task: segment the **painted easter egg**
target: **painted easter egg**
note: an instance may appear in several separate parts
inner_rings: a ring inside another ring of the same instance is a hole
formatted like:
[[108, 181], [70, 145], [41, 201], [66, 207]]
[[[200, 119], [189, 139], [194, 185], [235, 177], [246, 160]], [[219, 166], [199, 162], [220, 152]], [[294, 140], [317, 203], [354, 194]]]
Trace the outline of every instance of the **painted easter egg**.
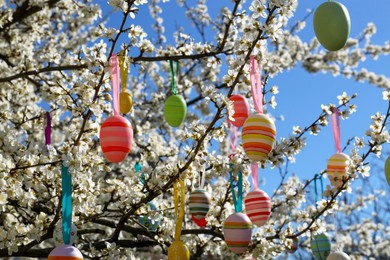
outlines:
[[271, 201], [267, 193], [259, 189], [254, 189], [254, 190], [248, 193], [244, 200], [246, 212], [247, 215], [253, 224], [260, 226], [264, 225], [267, 221], [270, 215], [271, 211]]
[[312, 253], [316, 256], [318, 260], [326, 260], [326, 259], [330, 253], [331, 249], [331, 246], [329, 238], [324, 234], [317, 234], [311, 242], [311, 247]]
[[168, 251], [168, 260], [185, 260], [190, 259], [190, 252], [188, 248], [182, 241], [178, 240], [179, 241], [175, 241], [169, 246]]
[[237, 254], [242, 254], [247, 248], [251, 242], [252, 228], [253, 226], [248, 216], [242, 213], [234, 213], [227, 218], [224, 223], [223, 234], [224, 232], [224, 238], [227, 245], [231, 251]]
[[351, 259], [346, 253], [342, 252], [333, 252], [325, 259], [328, 260], [349, 260]]
[[333, 155], [332, 155], [328, 161], [327, 165], [327, 169], [328, 177], [332, 185], [336, 187], [340, 187], [342, 185], [343, 181], [343, 177], [346, 177], [347, 173], [347, 168], [350, 164], [350, 160], [349, 156], [343, 153], [337, 153]]
[[204, 217], [200, 219], [197, 219], [193, 217], [195, 216], [191, 216], [191, 218], [197, 226], [202, 227], [208, 226], [207, 225], [208, 223], [205, 217]]
[[327, 1], [320, 5], [316, 10], [314, 16], [314, 29], [316, 37], [323, 47], [331, 51], [336, 51], [341, 49], [346, 43], [350, 33], [350, 18], [349, 13], [346, 7], [342, 4], [338, 2], [332, 1]]
[[[62, 221], [59, 221], [55, 227], [53, 231], [53, 239], [56, 246], [58, 246], [64, 244], [63, 235]], [[77, 235], [77, 228], [72, 222], [71, 226], [70, 239], [70, 244], [73, 244]]]
[[276, 135], [276, 130], [275, 125], [273, 121], [269, 116], [262, 114], [257, 113], [249, 116], [246, 120], [243, 126], [242, 133], [242, 137], [243, 147], [246, 154], [251, 160], [256, 162], [260, 161], [264, 161], [272, 149], [275, 141]]
[[385, 174], [388, 185], [390, 186], [390, 156], [389, 156], [386, 161], [385, 164]]
[[103, 123], [100, 130], [100, 143], [103, 153], [108, 161], [117, 163], [125, 159], [131, 148], [133, 139], [133, 130], [131, 125], [129, 121], [125, 118], [119, 115], [115, 115], [107, 118]]
[[170, 126], [175, 127], [179, 126], [184, 120], [186, 116], [187, 111], [187, 107], [186, 103], [184, 99], [181, 95], [172, 95], [165, 100], [164, 112], [165, 118], [167, 122]]
[[48, 257], [48, 260], [83, 260], [83, 257], [81, 253], [77, 248], [70, 245], [62, 245], [53, 249], [50, 253]]
[[132, 98], [130, 94], [131, 93], [125, 92], [121, 92], [119, 96], [120, 102], [120, 112], [124, 114], [125, 114], [129, 113], [131, 109], [133, 104]]
[[299, 246], [299, 240], [298, 238], [294, 238], [293, 237], [291, 246], [287, 247], [287, 252], [292, 254], [295, 253]]
[[197, 189], [199, 190], [195, 190], [190, 194], [189, 199], [189, 210], [191, 215], [198, 220], [204, 218], [208, 212], [210, 208], [211, 200], [210, 196], [206, 191], [202, 189]]
[[234, 111], [235, 111], [232, 117], [236, 120], [232, 121], [228, 121], [234, 125], [234, 126], [239, 127], [243, 126], [244, 122], [248, 118], [250, 110], [249, 104], [246, 98], [242, 95], [233, 95], [228, 99], [233, 102]]
[[[148, 215], [140, 215], [138, 218], [139, 223], [140, 223], [149, 229], [149, 230], [156, 231], [160, 223], [160, 217], [152, 217]], [[156, 205], [152, 202], [149, 202], [148, 205], [148, 212], [150, 212], [157, 211], [158, 209]]]

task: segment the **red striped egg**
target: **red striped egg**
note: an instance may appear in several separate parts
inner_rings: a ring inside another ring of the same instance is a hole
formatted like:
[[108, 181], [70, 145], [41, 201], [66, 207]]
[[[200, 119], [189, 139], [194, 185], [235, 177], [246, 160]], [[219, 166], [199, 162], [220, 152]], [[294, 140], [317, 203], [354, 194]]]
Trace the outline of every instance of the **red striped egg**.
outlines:
[[133, 130], [131, 125], [129, 121], [125, 118], [119, 115], [113, 115], [115, 116], [108, 117], [103, 123], [100, 130], [100, 144], [103, 152], [105, 156], [108, 161], [117, 163], [125, 159], [131, 148], [133, 139]]
[[269, 218], [271, 211], [271, 201], [267, 193], [259, 189], [254, 189], [253, 191], [249, 192], [245, 198], [244, 202], [245, 204], [246, 213], [253, 224], [258, 225], [256, 226], [261, 226], [265, 224]]
[[62, 245], [55, 248], [51, 251], [47, 259], [50, 260], [83, 260], [83, 257], [81, 253], [77, 248], [70, 245], [65, 245]]
[[350, 157], [347, 155], [343, 153], [337, 153], [333, 155], [332, 155], [328, 161], [327, 165], [327, 169], [328, 177], [332, 185], [336, 187], [340, 187], [341, 186], [343, 182], [343, 178], [345, 178], [347, 174], [347, 169], [350, 163]]
[[232, 117], [236, 120], [232, 121], [228, 121], [234, 125], [234, 126], [239, 127], [243, 126], [244, 122], [248, 118], [250, 109], [249, 108], [249, 104], [247, 100], [244, 96], [240, 95], [232, 95], [229, 100], [233, 102], [234, 111], [235, 111]]
[[241, 254], [246, 251], [247, 248], [251, 242], [252, 228], [253, 226], [248, 216], [242, 213], [236, 213], [229, 216], [225, 221], [223, 230], [225, 242], [231, 251], [237, 254]]
[[256, 162], [265, 160], [267, 156], [271, 151], [276, 137], [276, 130], [275, 125], [272, 119], [268, 116], [264, 114], [260, 114], [256, 113], [249, 116], [246, 120], [243, 126], [242, 133], [242, 137], [243, 147], [246, 154], [251, 160]]
[[190, 194], [189, 199], [189, 210], [191, 215], [195, 218], [199, 220], [205, 217], [210, 208], [211, 200], [210, 196], [206, 191], [202, 189], [197, 189], [199, 190], [195, 190]]

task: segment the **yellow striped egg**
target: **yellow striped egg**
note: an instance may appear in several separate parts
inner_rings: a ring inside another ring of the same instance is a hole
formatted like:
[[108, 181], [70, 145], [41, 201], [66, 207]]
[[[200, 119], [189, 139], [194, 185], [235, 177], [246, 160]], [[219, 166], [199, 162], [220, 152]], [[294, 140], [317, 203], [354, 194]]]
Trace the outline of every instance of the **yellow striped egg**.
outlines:
[[347, 169], [350, 163], [350, 159], [349, 156], [343, 153], [337, 153], [333, 155], [332, 155], [328, 161], [327, 166], [328, 177], [332, 185], [336, 187], [340, 187], [341, 186], [343, 182], [343, 178], [345, 178], [347, 174]]

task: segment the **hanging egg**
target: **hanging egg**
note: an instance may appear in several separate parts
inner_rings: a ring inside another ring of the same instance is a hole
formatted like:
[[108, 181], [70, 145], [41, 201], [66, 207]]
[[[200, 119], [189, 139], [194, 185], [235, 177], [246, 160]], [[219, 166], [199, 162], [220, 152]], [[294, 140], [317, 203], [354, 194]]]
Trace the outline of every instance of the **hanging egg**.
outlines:
[[385, 174], [388, 185], [390, 186], [390, 156], [389, 156], [386, 161], [385, 164]]
[[[138, 217], [138, 222], [140, 223], [152, 231], [156, 231], [160, 223], [160, 217], [152, 217], [148, 215], [142, 215]], [[155, 212], [159, 210], [158, 209], [153, 202], [150, 202], [146, 205], [148, 205], [148, 212], [155, 211]]]
[[349, 260], [351, 259], [346, 253], [342, 252], [333, 252], [325, 259], [328, 260]]
[[187, 105], [184, 99], [181, 95], [172, 95], [166, 99], [164, 107], [164, 112], [165, 118], [168, 124], [173, 127], [177, 127], [178, 126], [182, 123], [186, 116], [187, 110]]
[[168, 251], [168, 260], [189, 260], [190, 258], [190, 252], [188, 248], [182, 241], [178, 240], [179, 241], [175, 241], [169, 246]]
[[[64, 244], [63, 235], [62, 221], [59, 221], [55, 227], [53, 231], [53, 237], [55, 245], [58, 246]], [[77, 228], [72, 222], [71, 226], [70, 239], [70, 244], [73, 244], [77, 235]]]
[[252, 223], [260, 227], [261, 226], [265, 224], [269, 218], [271, 211], [271, 201], [267, 193], [259, 189], [254, 189], [254, 190], [248, 193], [244, 200], [246, 212], [247, 216], [248, 216]]
[[330, 51], [336, 51], [341, 49], [346, 43], [350, 33], [350, 18], [349, 13], [346, 7], [342, 4], [338, 2], [332, 1], [327, 1], [320, 5], [316, 10], [314, 16], [314, 28], [315, 34], [318, 40], [322, 46]]
[[275, 125], [272, 119], [268, 116], [264, 114], [260, 114], [256, 113], [249, 116], [246, 120], [243, 126], [242, 133], [242, 137], [243, 147], [246, 154], [251, 160], [256, 162], [265, 160], [267, 156], [271, 151], [276, 137], [276, 130]]
[[347, 173], [347, 168], [350, 164], [350, 160], [349, 156], [343, 153], [337, 153], [333, 155], [332, 155], [328, 161], [327, 168], [328, 177], [332, 185], [336, 187], [340, 187], [342, 185], [343, 181], [343, 177], [346, 177]]
[[53, 249], [50, 253], [48, 257], [48, 260], [83, 260], [83, 257], [81, 253], [77, 248], [70, 245], [62, 245]]
[[295, 253], [299, 246], [299, 239], [297, 238], [293, 238], [292, 241], [291, 247], [290, 245], [287, 249], [287, 252], [292, 254]]
[[197, 226], [202, 227], [208, 226], [206, 225], [208, 224], [206, 218], [204, 217], [200, 219], [197, 219], [193, 217], [195, 216], [191, 216], [191, 219], [194, 221]]
[[125, 92], [121, 92], [119, 96], [120, 102], [120, 112], [123, 114], [127, 114], [131, 110], [133, 103], [132, 98], [130, 94], [131, 93]]
[[312, 241], [311, 242], [311, 247], [312, 253], [316, 256], [318, 260], [326, 260], [326, 259], [330, 253], [331, 249], [331, 246], [329, 238], [324, 234], [322, 233], [323, 234], [316, 235]]
[[197, 189], [199, 190], [195, 190], [190, 194], [189, 199], [189, 210], [191, 215], [195, 218], [199, 220], [205, 217], [210, 208], [211, 200], [210, 195], [203, 189]]
[[100, 130], [100, 144], [103, 152], [107, 160], [114, 163], [120, 162], [125, 159], [131, 148], [133, 139], [133, 130], [131, 125], [129, 121], [125, 118], [119, 115], [115, 115], [107, 118], [103, 123]]
[[243, 126], [244, 122], [248, 118], [250, 110], [249, 104], [246, 98], [242, 95], [233, 95], [228, 99], [233, 102], [234, 111], [235, 111], [232, 117], [236, 120], [232, 121], [228, 121], [234, 125], [234, 126], [239, 127]]
[[242, 213], [234, 213], [228, 217], [225, 221], [223, 230], [225, 242], [231, 251], [237, 254], [242, 254], [247, 248], [251, 242], [252, 228], [253, 226], [248, 216]]

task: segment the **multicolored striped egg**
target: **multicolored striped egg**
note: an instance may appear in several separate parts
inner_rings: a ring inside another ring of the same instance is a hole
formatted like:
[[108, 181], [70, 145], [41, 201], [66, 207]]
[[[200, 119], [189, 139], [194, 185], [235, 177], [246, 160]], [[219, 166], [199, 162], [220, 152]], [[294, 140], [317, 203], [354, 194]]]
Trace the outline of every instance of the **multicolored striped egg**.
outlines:
[[229, 216], [225, 221], [223, 230], [225, 242], [231, 251], [237, 254], [241, 254], [246, 251], [247, 248], [251, 242], [252, 228], [253, 226], [248, 216], [240, 212], [241, 213], [235, 213]]
[[234, 111], [235, 111], [232, 117], [236, 120], [232, 121], [228, 121], [234, 125], [234, 126], [239, 127], [243, 126], [244, 122], [248, 118], [250, 110], [249, 104], [247, 100], [244, 96], [240, 95], [233, 95], [228, 99], [233, 102]]
[[337, 153], [333, 155], [332, 155], [328, 161], [327, 165], [327, 169], [328, 177], [332, 185], [336, 187], [340, 187], [341, 186], [343, 182], [343, 176], [344, 178], [347, 174], [347, 167], [349, 166], [350, 162], [350, 157], [347, 155], [343, 153]]
[[195, 218], [199, 220], [205, 217], [207, 214], [210, 208], [211, 200], [210, 196], [206, 191], [202, 189], [197, 189], [199, 190], [195, 190], [190, 194], [189, 199], [189, 210], [191, 215]]
[[254, 189], [254, 190], [248, 193], [244, 200], [246, 212], [247, 215], [253, 224], [260, 226], [264, 225], [267, 221], [270, 215], [271, 211], [271, 201], [267, 193], [259, 189]]
[[77, 248], [70, 245], [62, 245], [53, 249], [50, 253], [48, 257], [48, 260], [83, 260], [83, 257], [81, 253]]
[[100, 130], [100, 144], [103, 152], [105, 156], [108, 161], [118, 163], [125, 159], [131, 148], [133, 139], [133, 130], [131, 125], [129, 121], [125, 118], [119, 115], [113, 115], [115, 116], [108, 117], [103, 123]]
[[190, 258], [190, 252], [188, 248], [182, 241], [178, 240], [179, 241], [175, 241], [169, 246], [168, 251], [168, 259], [171, 260], [189, 260]]
[[312, 253], [316, 256], [318, 260], [326, 260], [326, 259], [330, 253], [331, 249], [331, 246], [329, 238], [324, 234], [323, 233], [315, 236], [313, 240], [311, 242], [311, 247]]
[[167, 122], [170, 126], [175, 127], [179, 126], [184, 120], [186, 116], [187, 111], [187, 107], [186, 103], [184, 99], [181, 95], [172, 95], [166, 99], [164, 107], [164, 112], [165, 118]]
[[260, 114], [256, 113], [249, 116], [246, 120], [243, 126], [242, 133], [242, 137], [243, 147], [246, 154], [251, 160], [256, 162], [265, 160], [267, 156], [271, 151], [276, 137], [276, 130], [275, 125], [272, 119], [268, 116], [264, 114]]

